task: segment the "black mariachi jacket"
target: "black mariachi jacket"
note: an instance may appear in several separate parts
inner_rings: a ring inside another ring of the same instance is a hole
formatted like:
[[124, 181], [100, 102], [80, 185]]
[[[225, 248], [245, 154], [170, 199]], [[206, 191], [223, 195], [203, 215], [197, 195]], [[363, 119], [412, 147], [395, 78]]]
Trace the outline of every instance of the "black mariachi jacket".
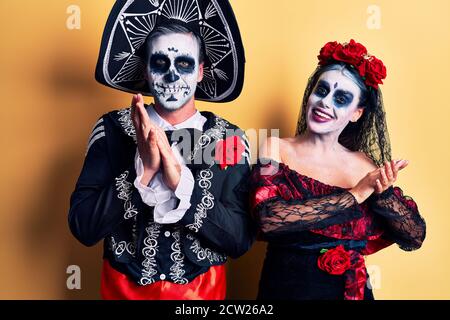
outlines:
[[[186, 284], [198, 275], [207, 271], [210, 266], [224, 264], [228, 255], [234, 259], [245, 253], [250, 247], [254, 239], [255, 229], [248, 212], [248, 205], [249, 146], [244, 134], [240, 130], [240, 136], [245, 142], [245, 150], [244, 161], [223, 170], [217, 163], [186, 164], [196, 180], [191, 198], [191, 206], [179, 222], [172, 224], [160, 224], [153, 221], [153, 208], [142, 202], [140, 195], [133, 183], [136, 177], [134, 158], [136, 152], [135, 133], [128, 108], [106, 114], [101, 117], [94, 127], [83, 167], [70, 201], [69, 224], [72, 232], [77, 239], [85, 245], [90, 246], [104, 238], [104, 255], [115, 269], [129, 276], [139, 285], [147, 285], [159, 280], [165, 280], [180, 284]], [[209, 112], [201, 112], [207, 119], [202, 131], [193, 142], [191, 154], [196, 156], [204, 149], [220, 140], [226, 138], [227, 131], [239, 128]]]

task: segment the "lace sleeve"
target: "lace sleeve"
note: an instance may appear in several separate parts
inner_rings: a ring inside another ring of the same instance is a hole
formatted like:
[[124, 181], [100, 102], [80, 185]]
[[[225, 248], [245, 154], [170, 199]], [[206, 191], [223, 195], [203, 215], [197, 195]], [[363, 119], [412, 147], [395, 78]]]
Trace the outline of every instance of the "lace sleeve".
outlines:
[[417, 205], [413, 199], [403, 194], [402, 190], [398, 187], [391, 187], [379, 195], [374, 194], [371, 198], [370, 204], [372, 211], [384, 217], [387, 227], [387, 236], [397, 243], [402, 250], [411, 251], [420, 248], [425, 238], [426, 230], [426, 225], [424, 220], [419, 213]]
[[269, 236], [277, 234], [281, 234], [304, 231], [314, 229], [319, 229], [327, 227], [331, 225], [340, 224], [353, 219], [360, 217], [362, 213], [353, 195], [345, 190], [333, 193], [333, 194], [302, 200], [295, 199], [285, 200], [281, 197], [273, 198], [271, 200], [261, 204], [257, 207], [255, 212], [260, 229], [264, 235]]

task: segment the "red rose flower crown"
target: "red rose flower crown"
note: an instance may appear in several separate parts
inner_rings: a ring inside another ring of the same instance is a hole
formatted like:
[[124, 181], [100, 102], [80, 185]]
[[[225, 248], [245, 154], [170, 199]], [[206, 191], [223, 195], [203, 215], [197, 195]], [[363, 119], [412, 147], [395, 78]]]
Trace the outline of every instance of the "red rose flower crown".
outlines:
[[364, 45], [358, 43], [351, 39], [349, 43], [341, 44], [335, 41], [333, 42], [329, 42], [320, 50], [320, 54], [318, 56], [320, 66], [326, 65], [334, 61], [340, 61], [348, 64], [357, 70], [365, 82], [366, 85], [378, 90], [378, 84], [383, 84], [382, 80], [386, 78], [386, 68], [381, 60], [377, 59], [375, 56], [368, 54], [367, 50]]

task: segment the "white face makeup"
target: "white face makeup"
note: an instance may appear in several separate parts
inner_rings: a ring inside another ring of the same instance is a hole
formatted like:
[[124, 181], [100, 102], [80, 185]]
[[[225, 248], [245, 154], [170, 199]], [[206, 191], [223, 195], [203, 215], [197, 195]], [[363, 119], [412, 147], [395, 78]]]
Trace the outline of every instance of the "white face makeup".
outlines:
[[162, 35], [152, 40], [150, 47], [150, 60], [148, 66], [148, 75], [150, 88], [154, 97], [161, 106], [166, 110], [173, 111], [181, 108], [194, 96], [196, 89], [197, 83], [201, 81], [202, 76], [199, 72], [199, 45], [196, 39], [191, 34], [181, 33], [170, 33], [172, 34]]
[[307, 123], [308, 129], [312, 132], [320, 134], [324, 134], [332, 132], [336, 132], [340, 134], [351, 120], [356, 121], [360, 113], [358, 106], [361, 94], [361, 90], [353, 80], [346, 76], [339, 70], [331, 70], [323, 73], [320, 77], [311, 93], [307, 103]]

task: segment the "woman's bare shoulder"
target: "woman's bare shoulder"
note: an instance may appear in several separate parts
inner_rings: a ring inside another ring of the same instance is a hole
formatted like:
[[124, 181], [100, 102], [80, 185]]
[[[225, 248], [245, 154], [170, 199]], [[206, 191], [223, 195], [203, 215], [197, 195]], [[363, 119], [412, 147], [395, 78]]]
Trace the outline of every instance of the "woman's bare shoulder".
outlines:
[[260, 158], [269, 158], [275, 160], [279, 162], [283, 162], [284, 156], [290, 153], [290, 150], [292, 150], [295, 138], [281, 138], [273, 136], [267, 138], [260, 144], [259, 155]]
[[354, 161], [358, 166], [360, 168], [365, 172], [367, 173], [377, 169], [377, 167], [373, 160], [369, 157], [363, 152], [358, 151], [354, 151], [350, 153], [351, 155], [352, 161]]

